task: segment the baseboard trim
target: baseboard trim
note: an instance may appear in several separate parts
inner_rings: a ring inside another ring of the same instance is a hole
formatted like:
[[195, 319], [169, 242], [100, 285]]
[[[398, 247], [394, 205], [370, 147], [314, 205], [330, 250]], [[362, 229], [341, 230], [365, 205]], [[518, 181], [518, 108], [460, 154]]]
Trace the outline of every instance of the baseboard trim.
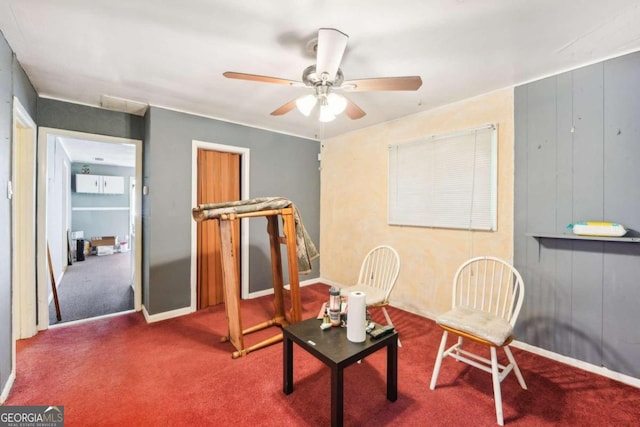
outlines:
[[[185, 315], [195, 312], [196, 310], [191, 307], [187, 307], [183, 308], [151, 315], [148, 312], [145, 305], [142, 305], [142, 312], [147, 323], [151, 323]], [[251, 299], [275, 293], [272, 288], [252, 293], [250, 295], [247, 299]], [[316, 277], [315, 279], [310, 279], [300, 282], [301, 287], [307, 286], [325, 281]], [[289, 288], [288, 283], [285, 288]]]
[[640, 389], [640, 379], [617, 372], [576, 359], [566, 356], [525, 343], [516, 340], [510, 346], [539, 355], [564, 364], [609, 378]]
[[[561, 363], [589, 372], [609, 378], [635, 387], [640, 388], [640, 379], [585, 362], [571, 357], [566, 356], [547, 350], [516, 340], [512, 342], [511, 346], [552, 360]], [[429, 319], [435, 321], [436, 316], [421, 312], [415, 310], [402, 304], [393, 303], [389, 304], [394, 307]]]
[[142, 311], [143, 315], [147, 323], [152, 323], [173, 318], [178, 317], [192, 313], [196, 310], [190, 307], [186, 307], [174, 310], [151, 315], [148, 312], [145, 305], [142, 305]]
[[[273, 288], [269, 288], [264, 290], [253, 292], [248, 295], [247, 299], [252, 299], [260, 297], [267, 295], [270, 295], [274, 293]], [[299, 282], [299, 286], [302, 287], [314, 284], [321, 282], [324, 282], [324, 280], [320, 278], [315, 278]], [[286, 284], [284, 289], [289, 289], [291, 284]]]
[[316, 280], [329, 286], [337, 287], [339, 288], [343, 288], [347, 286], [347, 285], [342, 284], [328, 279], [322, 278], [320, 278]]
[[115, 317], [131, 313], [135, 313], [135, 310], [126, 310], [121, 312], [111, 313], [93, 317], [80, 319], [61, 323], [55, 324], [50, 324], [48, 328], [52, 329], [74, 325], [101, 320], [106, 318]]
[[0, 405], [4, 404], [4, 403], [8, 397], [10, 391], [12, 387], [16, 377], [15, 370], [13, 370], [9, 376], [0, 396]]

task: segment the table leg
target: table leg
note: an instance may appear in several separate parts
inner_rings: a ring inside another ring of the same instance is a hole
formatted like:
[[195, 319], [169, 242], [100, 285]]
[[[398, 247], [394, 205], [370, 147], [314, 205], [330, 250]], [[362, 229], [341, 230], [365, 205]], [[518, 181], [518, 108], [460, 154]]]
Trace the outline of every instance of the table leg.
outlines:
[[293, 341], [288, 338], [286, 334], [283, 334], [283, 392], [288, 395], [293, 392]]
[[397, 335], [396, 338], [390, 342], [387, 346], [387, 399], [393, 402], [397, 400], [397, 352], [398, 348], [397, 341]]
[[336, 366], [331, 369], [332, 373], [331, 382], [331, 423], [332, 427], [341, 427], [343, 424], [343, 369]]

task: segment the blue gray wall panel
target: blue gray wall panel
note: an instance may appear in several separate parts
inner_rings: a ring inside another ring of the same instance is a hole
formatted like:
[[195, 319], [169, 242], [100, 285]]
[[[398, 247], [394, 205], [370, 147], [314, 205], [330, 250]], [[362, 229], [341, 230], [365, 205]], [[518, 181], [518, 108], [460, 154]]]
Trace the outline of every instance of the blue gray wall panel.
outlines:
[[132, 139], [142, 140], [144, 136], [144, 119], [139, 116], [61, 101], [44, 98], [39, 98], [38, 102], [37, 117], [38, 126], [95, 134]]
[[11, 178], [11, 165], [12, 101], [12, 52], [4, 38], [0, 35], [0, 258], [4, 261], [0, 262], [0, 393], [4, 388], [10, 375], [12, 363], [12, 343], [11, 336], [12, 324], [11, 297], [12, 293], [11, 284], [11, 228], [11, 205], [4, 193], [8, 182]]
[[[605, 89], [604, 108], [604, 172], [605, 216], [617, 218], [623, 224], [637, 224], [640, 216], [640, 122], [640, 54], [633, 54], [610, 60], [604, 63], [604, 85]], [[606, 289], [603, 293], [603, 310], [605, 314], [603, 323], [603, 358], [605, 366], [621, 366], [624, 371], [635, 373], [638, 377], [640, 358], [640, 246], [615, 243], [606, 243], [603, 264], [605, 277], [611, 278], [605, 284]]]
[[[191, 115], [153, 107], [147, 112], [147, 133], [145, 149], [145, 185], [149, 185], [149, 196], [143, 196], [144, 232], [146, 244], [145, 267], [148, 271], [148, 297], [143, 301], [150, 314], [188, 307], [190, 303], [191, 209], [191, 175], [192, 140], [196, 140], [246, 148], [250, 149], [250, 197], [282, 196], [291, 199], [299, 208], [305, 225], [313, 241], [319, 246], [320, 178], [318, 155], [320, 149], [319, 142]], [[269, 242], [264, 218], [250, 219], [250, 251], [249, 280], [251, 292], [272, 288]], [[319, 277], [318, 261], [314, 262], [313, 273], [301, 279]]]
[[570, 233], [565, 226], [578, 221], [601, 220], [620, 222], [637, 234], [640, 229], [640, 131], [637, 118], [640, 105], [640, 53], [635, 53], [517, 87], [515, 93], [515, 176], [514, 263], [524, 276], [527, 297], [517, 327], [518, 338], [527, 343], [635, 377], [640, 377], [640, 330], [637, 326], [640, 319], [640, 285], [640, 244], [528, 237], [527, 232]]
[[0, 319], [0, 392], [4, 390], [11, 372], [12, 361], [12, 314], [11, 305], [12, 297], [11, 266], [12, 255], [11, 248], [11, 231], [12, 227], [11, 204], [6, 195], [7, 182], [11, 179], [13, 96], [17, 97], [29, 115], [35, 119], [36, 115], [37, 97], [35, 90], [2, 34], [0, 32], [0, 260]]

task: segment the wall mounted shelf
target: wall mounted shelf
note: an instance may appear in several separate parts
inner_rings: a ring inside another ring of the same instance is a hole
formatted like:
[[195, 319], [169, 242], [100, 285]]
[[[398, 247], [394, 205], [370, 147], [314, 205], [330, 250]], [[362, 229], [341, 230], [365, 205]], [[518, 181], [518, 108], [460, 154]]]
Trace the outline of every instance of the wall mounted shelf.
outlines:
[[556, 239], [585, 240], [611, 242], [640, 243], [640, 237], [615, 237], [593, 236], [584, 236], [572, 234], [564, 233], [549, 233], [531, 232], [526, 233], [526, 235], [537, 239], [541, 238]]

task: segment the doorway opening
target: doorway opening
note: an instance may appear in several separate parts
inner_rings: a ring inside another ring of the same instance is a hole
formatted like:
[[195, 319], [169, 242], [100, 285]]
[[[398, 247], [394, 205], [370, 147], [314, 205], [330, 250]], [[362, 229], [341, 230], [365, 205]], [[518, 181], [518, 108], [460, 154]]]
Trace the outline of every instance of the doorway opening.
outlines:
[[[135, 182], [141, 182], [142, 141], [47, 128], [40, 128], [38, 149], [39, 161], [42, 167], [38, 182], [38, 224], [46, 224], [38, 229], [38, 329], [46, 329], [50, 326], [66, 324], [141, 309], [141, 256], [139, 243], [141, 192]], [[53, 285], [56, 289], [59, 302], [60, 320], [57, 319]], [[52, 276], [48, 272], [48, 264], [45, 250], [50, 252]]]

